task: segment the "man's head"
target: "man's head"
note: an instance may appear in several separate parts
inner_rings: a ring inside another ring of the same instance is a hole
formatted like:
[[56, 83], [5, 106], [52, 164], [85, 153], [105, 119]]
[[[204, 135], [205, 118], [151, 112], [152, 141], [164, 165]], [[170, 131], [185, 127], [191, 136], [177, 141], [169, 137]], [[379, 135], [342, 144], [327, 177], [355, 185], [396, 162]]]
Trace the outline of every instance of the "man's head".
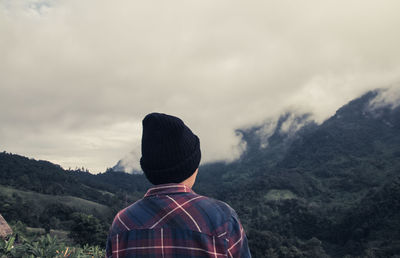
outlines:
[[140, 160], [141, 167], [148, 180], [153, 184], [180, 183], [191, 177], [198, 167], [201, 159], [200, 142], [198, 137], [184, 124], [182, 120], [176, 117], [160, 113], [150, 113], [143, 119], [142, 152], [142, 156]]

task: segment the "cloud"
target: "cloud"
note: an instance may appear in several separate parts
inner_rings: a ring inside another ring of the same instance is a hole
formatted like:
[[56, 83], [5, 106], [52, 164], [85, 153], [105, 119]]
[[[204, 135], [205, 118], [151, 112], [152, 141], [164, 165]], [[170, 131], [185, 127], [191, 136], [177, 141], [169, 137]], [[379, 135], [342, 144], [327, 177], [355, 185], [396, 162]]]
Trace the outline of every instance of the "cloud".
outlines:
[[396, 84], [379, 91], [377, 96], [370, 102], [370, 106], [374, 109], [386, 106], [390, 106], [392, 109], [397, 108], [400, 104], [400, 84]]
[[130, 152], [140, 153], [140, 121], [148, 112], [157, 111], [179, 116], [200, 136], [204, 162], [215, 160], [231, 160], [240, 155], [240, 138], [233, 130], [276, 117], [289, 109], [313, 113], [316, 120], [321, 122], [342, 105], [366, 91], [397, 82], [400, 78], [400, 36], [398, 32], [400, 3], [396, 1], [347, 1], [341, 4], [336, 1], [257, 1], [251, 2], [222, 0], [218, 1], [133, 1], [123, 0], [116, 2], [101, 0], [0, 0], [0, 124], [0, 137], [1, 149], [59, 163], [65, 167], [85, 166], [94, 172], [103, 171]]
[[273, 135], [277, 128], [278, 122], [278, 120], [276, 119], [269, 119], [271, 120], [264, 121], [260, 128], [257, 130], [256, 131], [256, 135], [259, 137], [260, 141], [260, 148], [267, 148], [269, 144], [268, 139], [269, 141], [269, 137]]

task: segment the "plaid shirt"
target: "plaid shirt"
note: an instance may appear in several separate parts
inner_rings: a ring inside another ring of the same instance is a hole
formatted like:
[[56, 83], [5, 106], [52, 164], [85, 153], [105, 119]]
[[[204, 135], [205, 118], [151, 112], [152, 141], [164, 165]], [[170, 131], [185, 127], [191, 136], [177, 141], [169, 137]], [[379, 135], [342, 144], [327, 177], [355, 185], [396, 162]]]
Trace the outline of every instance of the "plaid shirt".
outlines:
[[150, 188], [142, 199], [119, 212], [115, 217], [108, 236], [106, 252], [108, 257], [212, 257], [216, 258], [227, 257], [251, 257], [249, 250], [246, 236], [241, 224], [234, 210], [228, 205], [223, 202], [196, 194], [189, 188], [182, 184], [166, 184]]

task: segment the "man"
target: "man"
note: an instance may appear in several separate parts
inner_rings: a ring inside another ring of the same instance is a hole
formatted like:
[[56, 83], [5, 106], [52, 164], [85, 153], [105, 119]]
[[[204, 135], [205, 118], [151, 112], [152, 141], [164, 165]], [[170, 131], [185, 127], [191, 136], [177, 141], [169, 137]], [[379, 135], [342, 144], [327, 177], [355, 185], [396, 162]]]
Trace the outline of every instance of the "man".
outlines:
[[195, 181], [201, 157], [200, 144], [199, 138], [177, 117], [159, 113], [150, 113], [143, 120], [142, 148], [141, 167], [148, 180], [155, 186], [149, 189], [143, 198], [121, 211], [115, 216], [107, 241], [107, 257], [212, 257], [216, 258], [225, 257], [251, 257], [245, 233], [235, 212], [228, 204], [197, 194], [191, 189]]

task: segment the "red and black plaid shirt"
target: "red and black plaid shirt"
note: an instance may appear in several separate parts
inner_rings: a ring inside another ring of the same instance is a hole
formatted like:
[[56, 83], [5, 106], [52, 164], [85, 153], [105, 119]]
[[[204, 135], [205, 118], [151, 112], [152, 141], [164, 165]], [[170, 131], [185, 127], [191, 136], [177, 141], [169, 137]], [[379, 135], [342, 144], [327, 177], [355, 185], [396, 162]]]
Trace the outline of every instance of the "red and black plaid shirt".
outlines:
[[143, 198], [121, 211], [116, 215], [110, 230], [106, 247], [108, 257], [212, 257], [216, 258], [227, 257], [251, 257], [245, 233], [235, 211], [226, 203], [196, 194], [189, 188], [182, 184], [165, 184], [149, 189]]

